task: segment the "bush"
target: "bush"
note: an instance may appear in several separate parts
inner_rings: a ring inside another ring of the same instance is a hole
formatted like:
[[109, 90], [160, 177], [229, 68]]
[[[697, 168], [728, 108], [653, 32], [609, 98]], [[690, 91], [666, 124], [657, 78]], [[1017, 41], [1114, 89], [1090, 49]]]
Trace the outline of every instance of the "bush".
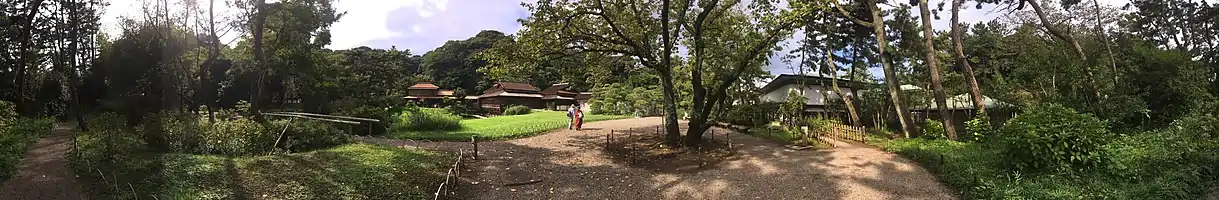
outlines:
[[16, 113], [15, 106], [13, 103], [6, 101], [0, 101], [0, 128], [4, 127], [9, 124], [12, 124], [13, 121], [16, 120], [17, 115]]
[[1088, 169], [1101, 166], [1106, 163], [1107, 159], [1102, 148], [1108, 141], [1108, 132], [1105, 123], [1090, 114], [1082, 114], [1060, 105], [1052, 104], [1045, 105], [1035, 105], [1028, 108], [1020, 115], [1010, 121], [1004, 128], [1001, 140], [1002, 152], [1007, 158], [1008, 165], [1022, 171], [1035, 172], [1061, 172]]
[[28, 145], [36, 142], [39, 137], [50, 132], [54, 122], [51, 118], [45, 118], [43, 119], [10, 119], [13, 123], [6, 125], [0, 124], [0, 180], [6, 180], [14, 175], [18, 163], [26, 152]]
[[503, 115], [522, 115], [531, 113], [532, 111], [530, 108], [522, 105], [514, 105], [509, 107], [503, 111]]
[[921, 130], [921, 134], [920, 137], [922, 138], [935, 140], [940, 139], [947, 139], [946, 131], [944, 126], [942, 122], [936, 120], [930, 119], [925, 119], [920, 126]]
[[828, 132], [832, 128], [834, 124], [838, 124], [839, 122], [835, 120], [827, 118], [815, 117], [811, 117], [806, 120], [805, 125], [809, 126], [809, 131], [818, 133], [823, 132]]
[[[270, 131], [275, 138], [279, 138], [277, 147], [284, 149], [290, 152], [299, 152], [326, 148], [348, 143], [351, 141], [350, 135], [335, 127], [326, 122], [322, 122], [310, 120], [276, 120], [267, 124], [266, 129]], [[281, 132], [283, 137], [278, 137]]]
[[778, 105], [777, 104], [770, 104], [754, 104], [735, 106], [727, 113], [725, 121], [731, 124], [749, 127], [758, 127], [770, 123], [770, 119], [767, 114], [772, 111], [768, 105]]
[[993, 127], [990, 123], [990, 119], [989, 116], [979, 111], [974, 118], [966, 122], [966, 128], [970, 133], [970, 140], [977, 142], [982, 142], [987, 137], [995, 135], [995, 131]]
[[398, 118], [393, 126], [397, 129], [402, 129], [414, 131], [447, 130], [455, 130], [461, 128], [460, 123], [461, 117], [450, 113], [442, 109], [424, 108], [408, 108], [399, 115]]

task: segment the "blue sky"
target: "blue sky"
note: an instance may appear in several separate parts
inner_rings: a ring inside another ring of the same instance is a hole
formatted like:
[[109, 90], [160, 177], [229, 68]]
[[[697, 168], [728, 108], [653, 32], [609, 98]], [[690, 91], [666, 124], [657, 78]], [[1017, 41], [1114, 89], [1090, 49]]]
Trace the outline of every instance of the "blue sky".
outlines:
[[[483, 30], [496, 30], [509, 34], [514, 33], [522, 27], [516, 20], [530, 15], [520, 4], [533, 2], [537, 0], [338, 0], [334, 6], [341, 12], [347, 12], [346, 16], [332, 26], [332, 44], [327, 47], [334, 49], [344, 49], [362, 46], [377, 48], [388, 48], [409, 49], [415, 54], [422, 54], [435, 48], [450, 40], [459, 40], [468, 38]], [[139, 8], [146, 0], [111, 0], [102, 19], [105, 30], [111, 34], [117, 34], [117, 24], [119, 16], [137, 17], [142, 15]], [[993, 5], [974, 10], [973, 3], [968, 3], [962, 13], [962, 21], [971, 23], [991, 20], [1002, 15]], [[770, 58], [770, 70], [772, 74], [791, 73], [789, 65], [779, 61], [790, 50], [785, 50]], [[945, 30], [949, 28], [947, 13], [943, 13], [940, 20], [933, 21], [933, 27], [938, 30]], [[234, 15], [236, 10], [217, 4], [218, 15]], [[1101, 3], [1116, 6], [1123, 5], [1130, 0], [1100, 0]], [[233, 41], [240, 33], [232, 33], [222, 36], [222, 41]], [[797, 37], [784, 41], [789, 47], [795, 45]], [[870, 69], [874, 75], [880, 75], [880, 68]], [[184, 10], [180, 4], [174, 4], [174, 10]], [[942, 0], [930, 0], [933, 6]]]

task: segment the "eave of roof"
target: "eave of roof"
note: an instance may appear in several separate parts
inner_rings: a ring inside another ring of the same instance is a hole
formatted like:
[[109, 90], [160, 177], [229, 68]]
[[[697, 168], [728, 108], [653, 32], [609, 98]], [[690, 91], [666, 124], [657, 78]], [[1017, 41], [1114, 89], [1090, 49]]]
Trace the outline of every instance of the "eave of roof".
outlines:
[[[831, 84], [831, 78], [826, 77], [803, 75], [781, 74], [761, 88], [760, 92], [764, 94], [768, 93], [782, 87], [782, 86], [787, 85], [796, 84], [802, 76], [806, 80], [805, 85], [811, 85], [820, 82], [824, 82], [827, 86]], [[869, 83], [858, 82], [839, 78], [838, 81], [840, 87], [844, 88], [863, 89]]]

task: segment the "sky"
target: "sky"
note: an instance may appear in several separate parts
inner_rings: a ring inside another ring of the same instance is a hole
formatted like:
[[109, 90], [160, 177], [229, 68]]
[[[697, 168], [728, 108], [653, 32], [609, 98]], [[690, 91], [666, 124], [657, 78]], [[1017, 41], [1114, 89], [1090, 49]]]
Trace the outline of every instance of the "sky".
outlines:
[[[519, 4], [524, 3], [531, 3], [537, 0], [337, 0], [335, 7], [340, 12], [348, 13], [331, 27], [332, 43], [327, 47], [333, 49], [345, 49], [363, 46], [378, 48], [388, 48], [409, 49], [414, 54], [420, 55], [440, 46], [450, 40], [462, 40], [473, 36], [483, 30], [496, 30], [512, 35], [522, 27], [516, 19], [528, 17], [529, 13]], [[141, 5], [144, 0], [111, 0], [102, 18], [104, 30], [110, 34], [118, 34], [119, 18], [125, 16], [139, 19]], [[964, 24], [992, 20], [1004, 14], [993, 5], [985, 6], [981, 9], [975, 9], [972, 3], [967, 3], [961, 13], [961, 20]], [[789, 65], [779, 61], [790, 50], [785, 50], [770, 58], [770, 70], [772, 74], [791, 73]], [[932, 22], [932, 26], [937, 30], [947, 30], [949, 26], [949, 14], [941, 13], [941, 18]], [[217, 4], [218, 15], [232, 15], [238, 11]], [[1120, 7], [1130, 0], [1098, 0], [1103, 4]], [[240, 34], [232, 33], [222, 36], [222, 41], [232, 41]], [[794, 41], [800, 38], [793, 38], [784, 42], [786, 47], [795, 46]], [[870, 70], [875, 75], [880, 75], [880, 68]], [[930, 0], [932, 5], [936, 5], [941, 0]], [[172, 5], [173, 9], [181, 9], [181, 5]], [[218, 4], [227, 0], [217, 0]]]

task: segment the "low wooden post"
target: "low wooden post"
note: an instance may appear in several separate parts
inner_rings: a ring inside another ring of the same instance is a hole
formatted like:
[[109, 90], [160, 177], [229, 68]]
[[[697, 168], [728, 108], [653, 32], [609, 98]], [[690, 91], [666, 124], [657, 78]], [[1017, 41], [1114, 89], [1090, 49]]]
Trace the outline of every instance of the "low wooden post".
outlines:
[[710, 140], [714, 140], [714, 129], [708, 129], [709, 132], [710, 130]]
[[475, 136], [471, 136], [471, 141], [473, 148], [473, 152], [472, 157], [474, 160], [478, 160], [478, 144]]
[[726, 146], [728, 150], [731, 150], [731, 141], [729, 136], [729, 132], [725, 132], [725, 134]]
[[610, 143], [612, 136], [614, 132], [615, 131], [611, 129], [611, 131], [606, 137], [606, 149], [609, 149], [610, 145]]

